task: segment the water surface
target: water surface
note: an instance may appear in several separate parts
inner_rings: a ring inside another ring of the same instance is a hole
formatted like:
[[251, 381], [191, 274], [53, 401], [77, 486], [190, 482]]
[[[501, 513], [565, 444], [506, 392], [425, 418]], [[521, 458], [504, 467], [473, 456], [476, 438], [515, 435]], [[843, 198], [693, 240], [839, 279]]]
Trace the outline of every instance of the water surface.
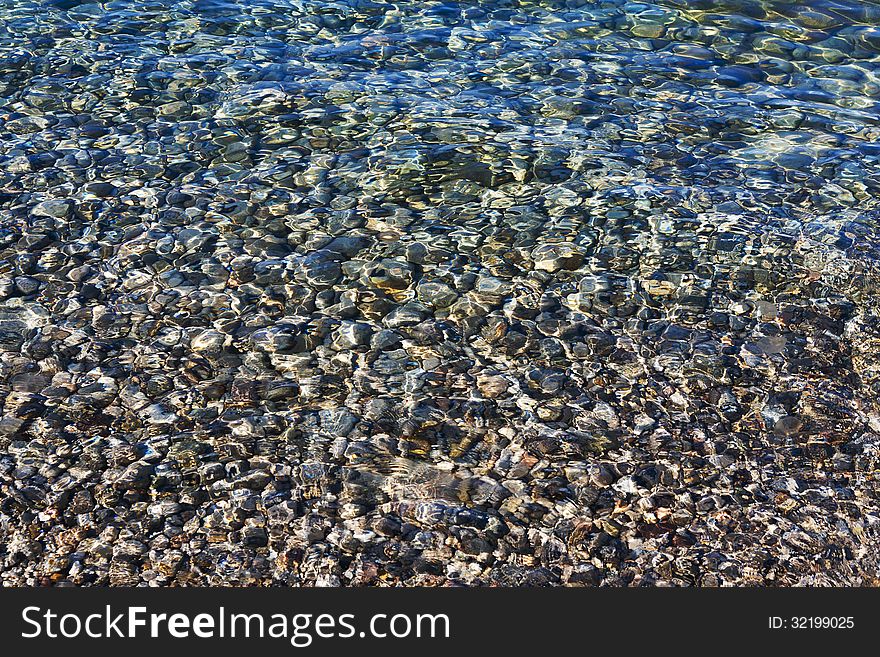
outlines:
[[568, 585], [873, 584], [878, 574], [876, 469], [880, 444], [880, 223], [878, 217], [880, 6], [866, 2], [337, 2], [249, 1], [19, 2], [0, 2], [0, 532], [4, 584], [95, 584]]

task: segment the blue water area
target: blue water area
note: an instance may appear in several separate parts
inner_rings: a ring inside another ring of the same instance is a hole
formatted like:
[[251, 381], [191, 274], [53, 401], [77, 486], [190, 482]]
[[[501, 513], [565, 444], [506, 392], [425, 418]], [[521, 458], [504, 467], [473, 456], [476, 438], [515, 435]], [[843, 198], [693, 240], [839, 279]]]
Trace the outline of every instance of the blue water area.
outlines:
[[0, 582], [15, 585], [770, 585], [877, 584], [879, 575], [877, 472], [880, 455], [880, 113], [880, 6], [872, 2], [755, 0], [411, 2], [255, 0], [88, 2], [0, 2], [0, 546]]

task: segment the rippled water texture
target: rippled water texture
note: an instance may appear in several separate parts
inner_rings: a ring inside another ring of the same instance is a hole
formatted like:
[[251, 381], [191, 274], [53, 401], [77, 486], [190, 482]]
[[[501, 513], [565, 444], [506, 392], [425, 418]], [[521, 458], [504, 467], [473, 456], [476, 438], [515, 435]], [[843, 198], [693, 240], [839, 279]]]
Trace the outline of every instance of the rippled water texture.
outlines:
[[448, 2], [142, 1], [102, 3], [5, 1], [0, 4], [0, 575], [3, 584], [566, 585], [875, 584], [880, 569], [876, 471], [880, 446], [880, 226], [878, 222], [880, 5], [857, 2]]

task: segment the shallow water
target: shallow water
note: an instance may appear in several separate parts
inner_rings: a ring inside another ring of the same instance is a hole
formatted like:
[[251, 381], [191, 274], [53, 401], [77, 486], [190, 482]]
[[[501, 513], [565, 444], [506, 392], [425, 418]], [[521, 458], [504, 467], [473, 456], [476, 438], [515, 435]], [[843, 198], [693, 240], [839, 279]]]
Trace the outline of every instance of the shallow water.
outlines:
[[291, 2], [54, 2], [0, 2], [0, 398], [0, 577], [7, 584], [443, 584], [873, 584], [878, 576], [876, 471], [880, 444], [880, 222], [878, 218], [880, 6], [864, 2]]

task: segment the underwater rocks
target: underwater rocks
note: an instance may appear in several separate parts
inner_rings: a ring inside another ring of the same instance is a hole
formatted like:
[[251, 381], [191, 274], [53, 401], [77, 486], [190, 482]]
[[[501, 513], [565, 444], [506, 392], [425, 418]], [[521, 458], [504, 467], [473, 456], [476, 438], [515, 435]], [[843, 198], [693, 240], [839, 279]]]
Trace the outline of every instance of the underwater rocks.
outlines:
[[387, 3], [227, 2], [34, 3], [21, 0], [0, 8], [0, 581], [5, 585], [612, 586], [862, 585], [878, 583], [880, 419], [880, 245], [875, 70], [880, 62], [875, 10], [860, 3], [835, 3], [834, 12], [750, 4], [747, 15], [673, 1], [653, 5], [617, 2]]

